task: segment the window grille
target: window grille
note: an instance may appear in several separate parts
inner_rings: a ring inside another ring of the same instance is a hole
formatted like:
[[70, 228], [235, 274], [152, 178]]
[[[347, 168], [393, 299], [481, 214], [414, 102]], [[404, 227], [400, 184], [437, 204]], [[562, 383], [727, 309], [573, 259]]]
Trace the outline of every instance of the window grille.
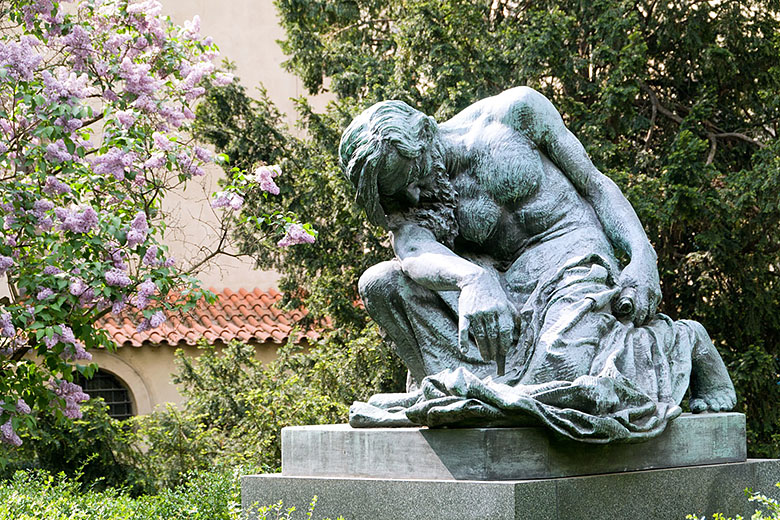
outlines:
[[108, 407], [108, 412], [111, 417], [119, 420], [128, 418], [134, 415], [132, 402], [129, 391], [122, 381], [114, 375], [104, 371], [98, 370], [91, 379], [87, 379], [79, 375], [77, 382], [91, 398], [102, 398]]

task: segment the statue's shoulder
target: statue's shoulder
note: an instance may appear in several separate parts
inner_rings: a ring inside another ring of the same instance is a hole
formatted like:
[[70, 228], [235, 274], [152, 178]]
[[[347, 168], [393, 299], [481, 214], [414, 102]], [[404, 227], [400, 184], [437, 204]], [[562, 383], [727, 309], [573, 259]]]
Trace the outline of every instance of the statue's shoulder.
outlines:
[[483, 113], [487, 114], [490, 119], [500, 122], [526, 134], [536, 142], [551, 130], [558, 130], [562, 122], [559, 113], [547, 97], [530, 87], [521, 86], [506, 90], [499, 94], [481, 101], [485, 103], [482, 108]]
[[447, 122], [453, 124], [466, 124], [473, 123], [479, 120], [485, 123], [493, 122], [514, 123], [520, 117], [527, 119], [540, 111], [545, 109], [550, 103], [545, 96], [530, 87], [524, 86], [519, 86], [504, 91], [498, 94], [480, 100], [467, 107]]
[[519, 117], [527, 118], [532, 117], [545, 117], [552, 111], [557, 113], [549, 100], [542, 94], [531, 87], [523, 86], [519, 86], [505, 91], [484, 101], [490, 100], [490, 109], [494, 116], [503, 119], [509, 118], [511, 119]]

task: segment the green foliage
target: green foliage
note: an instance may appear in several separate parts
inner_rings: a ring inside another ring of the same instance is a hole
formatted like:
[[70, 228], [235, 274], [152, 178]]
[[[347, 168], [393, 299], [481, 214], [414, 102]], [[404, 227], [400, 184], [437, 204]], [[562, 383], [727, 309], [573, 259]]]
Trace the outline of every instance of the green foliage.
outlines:
[[[328, 317], [341, 327], [351, 332], [359, 332], [366, 324], [365, 312], [355, 304], [359, 299], [355, 282], [362, 271], [388, 256], [388, 244], [384, 232], [370, 227], [352, 202], [351, 188], [343, 181], [335, 156], [339, 136], [338, 123], [318, 121], [318, 128], [325, 134], [321, 140], [309, 141], [295, 137], [282, 124], [281, 116], [261, 88], [257, 101], [249, 98], [241, 85], [236, 82], [230, 86], [209, 89], [206, 102], [199, 105], [194, 130], [199, 138], [213, 143], [218, 151], [227, 153], [229, 160], [224, 166], [230, 181], [234, 178], [233, 167], [248, 169], [259, 162], [280, 164], [285, 176], [280, 195], [271, 199], [259, 189], [247, 191], [241, 217], [246, 225], [237, 230], [236, 236], [242, 253], [251, 254], [261, 268], [278, 270], [283, 276], [279, 286], [290, 306], [296, 307], [305, 302], [312, 318]], [[280, 249], [268, 240], [262, 226], [250, 225], [275, 211], [275, 207], [285, 207], [319, 230], [317, 243], [303, 247]]]
[[136, 436], [128, 423], [115, 420], [108, 415], [108, 408], [101, 399], [90, 400], [82, 406], [83, 418], [69, 422], [58, 421], [54, 417], [42, 416], [39, 420], [37, 429], [23, 436], [24, 443], [18, 448], [0, 445], [0, 449], [5, 452], [0, 459], [7, 459], [2, 475], [9, 477], [18, 469], [40, 469], [52, 474], [62, 473], [72, 479], [82, 482], [83, 486], [98, 489], [109, 487], [122, 487], [135, 494], [149, 489], [149, 481], [137, 462], [143, 458], [136, 445]]
[[[363, 311], [355, 306], [357, 277], [369, 265], [390, 257], [386, 236], [368, 225], [352, 203], [353, 193], [339, 170], [335, 153], [342, 128], [359, 112], [378, 100], [399, 98], [442, 121], [479, 99], [520, 84], [535, 87], [551, 99], [599, 168], [619, 184], [637, 211], [657, 252], [664, 299], [661, 310], [674, 318], [697, 318], [708, 329], [731, 371], [740, 399], [738, 409], [747, 413], [749, 450], [752, 456], [780, 456], [778, 361], [780, 353], [780, 233], [780, 159], [778, 135], [780, 76], [780, 4], [775, 0], [719, 2], [596, 1], [546, 0], [531, 2], [468, 0], [410, 0], [398, 3], [375, 0], [276, 0], [287, 38], [281, 45], [290, 58], [286, 67], [297, 74], [311, 94], [328, 90], [337, 96], [324, 113], [316, 113], [303, 101], [299, 102], [300, 122], [309, 134], [300, 139], [284, 134], [286, 170], [294, 178], [283, 200], [319, 229], [318, 245], [286, 253], [267, 249], [249, 227], [240, 231], [241, 244], [264, 266], [284, 273], [282, 289], [304, 300], [315, 316], [330, 315], [337, 326], [357, 333], [366, 321]], [[240, 117], [258, 129], [265, 122], [278, 129], [266, 98], [253, 103], [240, 88], [214, 89], [198, 115], [225, 125], [206, 138], [229, 150], [235, 165], [265, 159], [236, 138], [241, 127], [228, 116], [235, 106], [245, 107]], [[263, 201], [248, 200], [247, 208], [263, 208]]]
[[[247, 468], [237, 468], [231, 471], [202, 471], [188, 474], [185, 484], [158, 494], [134, 497], [123, 490], [109, 488], [102, 491], [84, 490], [78, 481], [44, 471], [19, 471], [8, 480], [0, 481], [0, 520], [247, 520], [241, 509], [240, 490], [240, 476]], [[290, 520], [296, 507], [286, 508], [280, 503], [269, 505], [257, 505], [251, 509], [251, 520]], [[307, 509], [307, 518], [315, 518], [316, 495]]]
[[169, 407], [137, 420], [138, 434], [147, 447], [142, 464], [161, 487], [177, 484], [188, 471], [203, 470], [217, 466], [254, 465], [265, 471], [278, 471], [281, 456], [280, 431], [284, 426], [346, 422], [349, 404], [355, 400], [363, 400], [374, 393], [397, 387], [405, 372], [388, 370], [387, 350], [382, 347], [374, 328], [365, 336], [343, 344], [328, 337], [308, 347], [289, 344], [280, 348], [278, 358], [266, 366], [256, 359], [254, 347], [236, 342], [219, 349], [204, 345], [202, 354], [196, 359], [187, 357], [180, 351], [178, 355], [179, 369], [174, 379], [187, 399], [183, 410]]
[[[751, 520], [780, 520], [780, 503], [776, 500], [760, 493], [751, 492], [748, 488], [745, 493], [749, 501], [757, 503], [764, 507], [765, 511], [758, 510], [751, 516]], [[726, 518], [722, 513], [715, 513], [712, 517], [713, 520], [743, 520], [743, 517], [739, 515], [734, 519], [730, 517]], [[706, 520], [706, 517], [698, 517], [694, 515], [687, 515], [685, 519], [692, 520]], [[780, 482], [775, 486], [780, 488]]]
[[239, 470], [234, 472], [201, 472], [188, 475], [186, 484], [157, 495], [145, 495], [134, 498], [125, 491], [110, 487], [103, 491], [83, 490], [80, 482], [46, 472], [17, 472], [12, 479], [0, 483], [0, 520], [149, 520], [161, 518], [183, 520], [241, 520]]

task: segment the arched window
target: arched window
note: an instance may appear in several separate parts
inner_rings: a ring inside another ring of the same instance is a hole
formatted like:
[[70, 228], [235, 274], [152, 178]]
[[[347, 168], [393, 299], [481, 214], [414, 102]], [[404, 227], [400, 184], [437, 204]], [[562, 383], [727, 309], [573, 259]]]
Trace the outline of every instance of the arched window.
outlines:
[[117, 419], [125, 419], [134, 415], [133, 404], [130, 393], [124, 382], [114, 375], [104, 370], [98, 369], [90, 380], [79, 376], [77, 382], [91, 398], [102, 398], [108, 406], [108, 412], [111, 417]]

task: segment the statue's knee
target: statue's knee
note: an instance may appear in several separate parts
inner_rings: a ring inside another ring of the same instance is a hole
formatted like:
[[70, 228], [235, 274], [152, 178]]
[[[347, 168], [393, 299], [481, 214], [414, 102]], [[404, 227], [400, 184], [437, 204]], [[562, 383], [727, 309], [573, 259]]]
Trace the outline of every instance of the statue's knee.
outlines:
[[396, 294], [401, 280], [404, 275], [397, 261], [387, 261], [375, 265], [366, 270], [361, 276], [358, 282], [359, 293], [365, 305], [369, 306], [374, 302], [386, 301]]

